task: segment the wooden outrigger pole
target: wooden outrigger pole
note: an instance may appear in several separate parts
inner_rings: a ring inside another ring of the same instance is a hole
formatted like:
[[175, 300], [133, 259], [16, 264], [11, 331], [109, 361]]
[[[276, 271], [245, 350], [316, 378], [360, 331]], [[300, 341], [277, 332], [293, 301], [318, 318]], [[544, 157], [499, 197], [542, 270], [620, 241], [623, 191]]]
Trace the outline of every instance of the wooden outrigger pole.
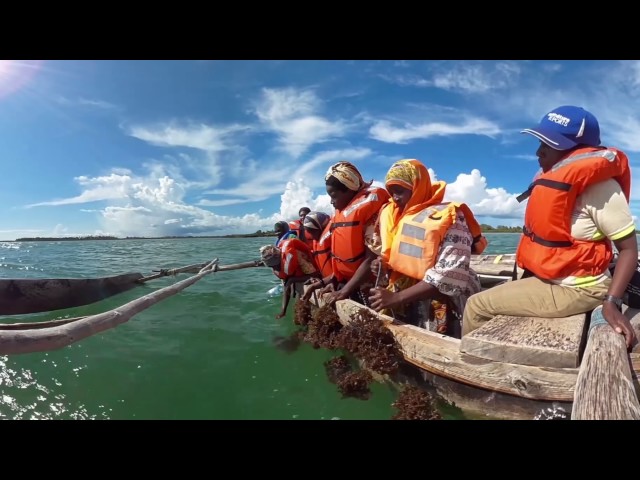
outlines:
[[217, 258], [208, 263], [193, 265], [171, 270], [163, 270], [159, 274], [139, 279], [142, 282], [168, 275], [196, 271], [195, 275], [103, 313], [89, 316], [41, 322], [27, 323], [0, 324], [0, 354], [19, 354], [55, 350], [69, 345], [126, 322], [136, 315], [163, 300], [176, 294], [195, 283], [207, 275], [215, 272], [262, 266], [262, 261], [256, 261], [220, 266]]

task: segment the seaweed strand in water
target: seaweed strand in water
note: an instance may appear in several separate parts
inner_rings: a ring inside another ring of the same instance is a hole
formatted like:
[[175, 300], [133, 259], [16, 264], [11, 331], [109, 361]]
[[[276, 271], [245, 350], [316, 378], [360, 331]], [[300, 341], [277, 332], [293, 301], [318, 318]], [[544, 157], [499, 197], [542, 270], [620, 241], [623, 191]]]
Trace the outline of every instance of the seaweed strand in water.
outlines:
[[299, 299], [296, 303], [294, 309], [294, 325], [306, 326], [311, 320], [312, 322], [311, 307], [312, 307], [311, 303], [307, 301], [303, 301]]
[[[355, 371], [346, 355], [335, 357], [323, 363], [329, 380], [336, 385], [344, 397], [352, 397], [365, 400], [371, 396], [369, 386], [373, 379], [370, 371], [389, 376], [397, 372], [403, 357], [401, 348], [392, 333], [376, 315], [366, 308], [362, 308], [352, 316], [349, 323], [343, 326], [333, 306], [326, 305], [317, 309], [312, 316], [310, 307], [300, 305], [296, 310], [296, 324], [304, 328], [303, 340], [312, 344], [314, 348], [341, 349], [348, 352], [361, 361], [364, 368]], [[392, 405], [398, 412], [391, 419], [426, 420], [441, 419], [434, 396], [414, 386], [407, 385]]]
[[348, 351], [361, 360], [366, 368], [380, 374], [391, 374], [396, 373], [403, 358], [401, 348], [392, 333], [379, 318], [368, 310], [363, 308], [353, 315], [350, 322], [340, 332], [338, 336], [338, 343], [340, 347]]
[[345, 355], [332, 358], [324, 363], [326, 372], [329, 379], [332, 383], [336, 384], [343, 397], [353, 397], [364, 400], [368, 399], [371, 393], [369, 386], [372, 380], [371, 374], [365, 370], [353, 371], [351, 364]]
[[412, 385], [407, 385], [401, 392], [395, 402], [391, 405], [398, 410], [391, 419], [398, 420], [441, 420], [442, 418], [437, 408], [436, 401], [432, 395]]
[[330, 350], [334, 350], [340, 347], [337, 340], [341, 329], [343, 328], [337, 315], [332, 306], [326, 305], [318, 309], [313, 316], [311, 321], [306, 325], [307, 330], [304, 336], [304, 341], [308, 342], [315, 348], [325, 348]]
[[341, 324], [333, 305], [326, 305], [316, 310], [314, 315], [310, 317], [306, 307], [299, 307], [296, 324], [306, 326], [304, 341], [311, 343], [315, 348], [340, 349], [345, 350], [361, 360], [365, 368], [354, 372], [344, 356], [332, 363], [325, 364], [330, 381], [336, 384], [343, 395], [367, 400], [370, 395], [369, 384], [374, 380], [369, 370], [382, 374], [391, 374], [397, 371], [402, 357], [400, 348], [392, 334], [377, 317], [365, 309], [361, 309], [345, 327]]

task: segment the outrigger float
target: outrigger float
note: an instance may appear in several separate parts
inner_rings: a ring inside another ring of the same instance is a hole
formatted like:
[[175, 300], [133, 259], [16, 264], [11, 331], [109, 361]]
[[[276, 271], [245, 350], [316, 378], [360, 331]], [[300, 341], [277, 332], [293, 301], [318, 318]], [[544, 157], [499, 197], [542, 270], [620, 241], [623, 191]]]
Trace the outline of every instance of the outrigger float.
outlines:
[[17, 323], [0, 323], [0, 355], [28, 353], [59, 349], [126, 322], [137, 314], [192, 285], [210, 273], [262, 266], [261, 260], [221, 266], [217, 258], [207, 263], [197, 264], [171, 269], [163, 269], [146, 277], [140, 273], [130, 273], [107, 277], [93, 278], [23, 279], [0, 279], [0, 315], [5, 316], [53, 311], [91, 304], [140, 286], [154, 279], [186, 273], [194, 273], [195, 275], [143, 296], [111, 310], [91, 316], [61, 319], [39, 322]]

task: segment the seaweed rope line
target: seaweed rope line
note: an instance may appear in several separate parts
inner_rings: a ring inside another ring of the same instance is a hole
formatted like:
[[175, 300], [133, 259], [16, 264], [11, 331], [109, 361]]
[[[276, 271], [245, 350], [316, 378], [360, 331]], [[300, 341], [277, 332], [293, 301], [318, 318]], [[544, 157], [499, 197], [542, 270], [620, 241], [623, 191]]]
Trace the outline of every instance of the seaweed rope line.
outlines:
[[[382, 264], [380, 262], [379, 264], [378, 271], [376, 276], [376, 280], [374, 285], [374, 289], [378, 287], [381, 277], [382, 268]], [[362, 292], [359, 288], [358, 293], [358, 294], [361, 299], [363, 303], [366, 307], [371, 308], [371, 306], [368, 301], [368, 299]]]
[[[376, 278], [376, 283], [375, 281], [374, 289], [379, 287], [378, 286], [381, 278], [382, 268], [382, 262], [380, 259], [380, 261]], [[361, 291], [360, 290], [360, 295], [363, 300], [365, 306], [371, 308]], [[393, 317], [396, 321], [396, 318], [395, 314], [392, 308], [390, 308], [392, 319]]]

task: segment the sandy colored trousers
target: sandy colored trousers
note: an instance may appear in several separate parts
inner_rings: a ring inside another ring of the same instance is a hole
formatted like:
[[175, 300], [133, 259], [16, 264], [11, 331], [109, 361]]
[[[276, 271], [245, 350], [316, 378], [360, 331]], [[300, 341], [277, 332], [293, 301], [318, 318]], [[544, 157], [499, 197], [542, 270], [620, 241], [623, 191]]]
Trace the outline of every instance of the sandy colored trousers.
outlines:
[[602, 302], [610, 284], [610, 278], [594, 287], [576, 288], [558, 285], [532, 277], [509, 282], [486, 290], [473, 295], [467, 301], [463, 315], [462, 336], [482, 326], [485, 322], [497, 315], [524, 316], [530, 316], [546, 318], [570, 316], [592, 310]]

